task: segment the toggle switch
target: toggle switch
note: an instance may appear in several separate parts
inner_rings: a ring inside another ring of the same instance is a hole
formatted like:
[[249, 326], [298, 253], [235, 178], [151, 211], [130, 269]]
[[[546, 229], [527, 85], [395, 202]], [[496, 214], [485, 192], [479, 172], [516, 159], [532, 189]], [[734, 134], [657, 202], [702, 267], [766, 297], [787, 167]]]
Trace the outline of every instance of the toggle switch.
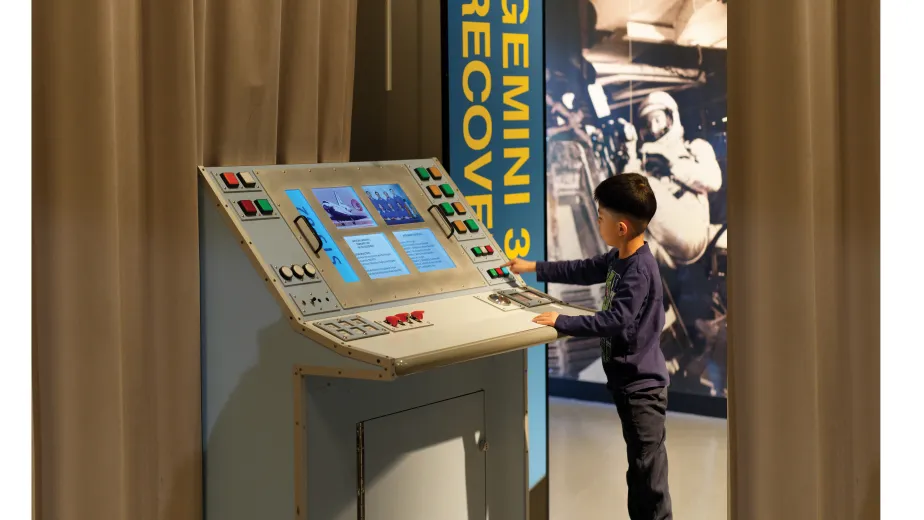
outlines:
[[407, 322], [409, 318], [409, 314], [407, 313], [402, 313], [394, 315], [398, 318], [398, 319], [400, 323], [405, 323]]
[[418, 310], [411, 313], [411, 317], [416, 321], [423, 321], [424, 311]]
[[397, 327], [399, 322], [399, 318], [396, 316], [389, 316], [385, 318], [386, 323], [393, 327]]

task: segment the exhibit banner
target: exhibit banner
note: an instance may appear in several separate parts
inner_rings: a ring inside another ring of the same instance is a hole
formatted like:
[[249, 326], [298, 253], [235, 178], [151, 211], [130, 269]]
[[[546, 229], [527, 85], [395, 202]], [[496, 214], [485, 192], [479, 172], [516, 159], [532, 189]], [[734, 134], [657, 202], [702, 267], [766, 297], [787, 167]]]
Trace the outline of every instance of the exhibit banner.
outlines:
[[[664, 289], [665, 324], [660, 341], [671, 378], [671, 393], [726, 398], [726, 271], [727, 249], [726, 192], [726, 3], [721, 0], [666, 0], [654, 11], [647, 2], [627, 0], [546, 0], [546, 101], [548, 250], [549, 261], [594, 257], [610, 249], [599, 236], [593, 189], [607, 177], [635, 172], [647, 176], [659, 204], [645, 237], [657, 259]], [[558, 384], [560, 380], [606, 383], [598, 338], [568, 338], [549, 346], [549, 372], [555, 387], [584, 389], [583, 385]], [[599, 309], [603, 306], [604, 286], [582, 287], [550, 284], [548, 293], [565, 301]]]
[[[478, 216], [499, 241], [507, 256], [543, 261], [546, 249], [545, 210], [543, 64], [543, 2], [539, 0], [448, 0], [446, 4], [446, 32], [448, 117], [446, 123], [448, 170]], [[528, 351], [530, 468], [530, 486], [535, 485], [546, 473], [546, 347], [538, 346]], [[544, 290], [534, 275], [523, 276], [530, 285]]]

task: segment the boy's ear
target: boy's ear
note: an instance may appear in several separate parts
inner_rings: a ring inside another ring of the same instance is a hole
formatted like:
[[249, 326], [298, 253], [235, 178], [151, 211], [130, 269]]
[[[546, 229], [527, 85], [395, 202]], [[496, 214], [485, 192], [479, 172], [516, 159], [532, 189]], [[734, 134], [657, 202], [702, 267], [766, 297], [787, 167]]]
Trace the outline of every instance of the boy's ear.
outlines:
[[623, 220], [619, 220], [619, 232], [620, 236], [623, 236], [628, 234], [630, 229], [627, 221]]

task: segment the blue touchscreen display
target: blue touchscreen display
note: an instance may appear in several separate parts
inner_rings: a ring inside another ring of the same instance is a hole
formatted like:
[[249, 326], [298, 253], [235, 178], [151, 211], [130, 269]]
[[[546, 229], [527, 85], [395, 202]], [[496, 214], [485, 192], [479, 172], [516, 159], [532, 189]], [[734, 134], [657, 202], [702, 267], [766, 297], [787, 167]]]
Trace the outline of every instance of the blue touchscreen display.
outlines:
[[409, 271], [386, 236], [380, 232], [375, 234], [357, 235], [344, 237], [344, 241], [348, 244], [354, 254], [371, 279], [377, 279], [408, 275]]
[[423, 222], [423, 218], [417, 211], [399, 184], [388, 184], [386, 185], [364, 185], [362, 188], [373, 206], [388, 225], [394, 225]]
[[421, 272], [436, 271], [455, 268], [454, 264], [431, 230], [427, 228], [420, 228], [411, 230], [394, 232], [395, 237], [415, 266]]
[[347, 261], [345, 257], [328, 232], [324, 227], [317, 215], [313, 210], [300, 190], [296, 189], [285, 190], [287, 195], [300, 214], [306, 218], [320, 238], [323, 250], [328, 254], [334, 266], [346, 283], [358, 282], [359, 279], [356, 273]]
[[337, 228], [351, 228], [376, 227], [376, 223], [369, 214], [352, 187], [344, 186], [345, 187], [316, 188], [312, 190], [315, 196], [321, 203], [322, 207]]

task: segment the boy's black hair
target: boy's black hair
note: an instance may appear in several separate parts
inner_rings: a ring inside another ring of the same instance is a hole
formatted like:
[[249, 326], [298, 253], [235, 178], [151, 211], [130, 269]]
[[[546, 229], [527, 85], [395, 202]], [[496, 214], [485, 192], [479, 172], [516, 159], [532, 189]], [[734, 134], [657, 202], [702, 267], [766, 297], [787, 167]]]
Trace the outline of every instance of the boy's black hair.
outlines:
[[640, 234], [644, 232], [657, 211], [657, 201], [646, 177], [634, 174], [621, 174], [606, 179], [598, 185], [594, 192], [594, 198], [601, 207], [628, 217], [632, 221], [635, 233]]

